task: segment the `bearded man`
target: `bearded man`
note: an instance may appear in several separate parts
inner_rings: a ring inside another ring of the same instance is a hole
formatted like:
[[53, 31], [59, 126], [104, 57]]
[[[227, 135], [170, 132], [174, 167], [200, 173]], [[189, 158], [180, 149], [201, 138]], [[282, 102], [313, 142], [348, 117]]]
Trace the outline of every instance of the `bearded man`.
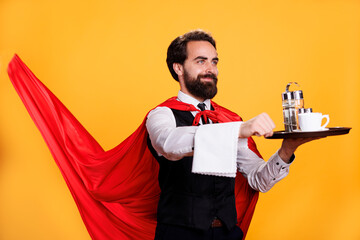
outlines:
[[[244, 218], [241, 214], [251, 218], [256, 202], [255, 197], [258, 192], [265, 192], [288, 174], [290, 164], [295, 159], [293, 154], [297, 147], [308, 140], [301, 139], [295, 140], [284, 140], [280, 149], [267, 161], [263, 160], [257, 150], [251, 136], [272, 136], [275, 125], [267, 114], [263, 113], [248, 121], [244, 122], [233, 113], [210, 100], [217, 94], [218, 58], [215, 42], [211, 35], [201, 30], [189, 32], [176, 38], [169, 46], [167, 54], [167, 65], [174, 79], [179, 82], [180, 88], [176, 100], [180, 103], [189, 107], [185, 110], [180, 110], [165, 106], [157, 107], [148, 114], [146, 125], [149, 136], [148, 146], [160, 165], [159, 175], [158, 179], [161, 190], [157, 213], [157, 225], [155, 239], [169, 239], [173, 240], [182, 239], [243, 239], [244, 231], [240, 227], [239, 221]], [[216, 121], [211, 118], [211, 112], [222, 112], [231, 116], [228, 121]], [[234, 195], [236, 170], [240, 173], [236, 178], [240, 178], [246, 182], [239, 187]], [[237, 201], [239, 197], [250, 201]]]
[[155, 239], [187, 240], [196, 239], [202, 240], [213, 239], [217, 240], [244, 239], [255, 208], [259, 192], [265, 192], [288, 174], [289, 167], [294, 158], [293, 154], [298, 146], [314, 139], [285, 139], [280, 148], [266, 163], [261, 157], [251, 136], [269, 136], [273, 134], [274, 123], [267, 114], [263, 113], [245, 122], [236, 114], [210, 100], [217, 94], [218, 58], [215, 42], [209, 34], [202, 31], [192, 31], [175, 39], [168, 48], [167, 63], [172, 76], [180, 83], [180, 90], [177, 97], [172, 97], [151, 111], [136, 131], [114, 148], [106, 151], [100, 145], [50, 90], [43, 85], [17, 55], [10, 61], [8, 70], [11, 81], [43, 136], [69, 187], [92, 239], [127, 239], [136, 240], [153, 239], [155, 234]]

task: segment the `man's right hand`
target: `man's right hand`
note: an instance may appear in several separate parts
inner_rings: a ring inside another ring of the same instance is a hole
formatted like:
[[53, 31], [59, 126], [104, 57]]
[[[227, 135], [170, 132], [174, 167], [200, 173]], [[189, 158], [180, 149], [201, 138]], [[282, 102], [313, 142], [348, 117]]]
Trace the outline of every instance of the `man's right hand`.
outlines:
[[275, 128], [275, 124], [274, 123], [267, 113], [261, 113], [261, 114], [241, 124], [239, 132], [239, 138], [247, 138], [255, 135], [256, 136], [260, 136], [269, 137], [273, 135], [273, 129]]

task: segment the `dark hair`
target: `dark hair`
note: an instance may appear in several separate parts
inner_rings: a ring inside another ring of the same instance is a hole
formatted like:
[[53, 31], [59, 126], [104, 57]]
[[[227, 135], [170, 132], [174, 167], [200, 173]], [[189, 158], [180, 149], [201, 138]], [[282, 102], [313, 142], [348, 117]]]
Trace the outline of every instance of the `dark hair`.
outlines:
[[211, 43], [214, 47], [216, 50], [216, 44], [210, 33], [206, 33], [205, 31], [201, 30], [195, 30], [184, 34], [184, 35], [178, 37], [172, 41], [168, 48], [167, 55], [167, 60], [166, 58], [167, 65], [172, 76], [176, 81], [179, 81], [178, 76], [174, 70], [173, 67], [173, 63], [178, 63], [183, 64], [187, 57], [187, 43], [191, 41], [207, 41]]

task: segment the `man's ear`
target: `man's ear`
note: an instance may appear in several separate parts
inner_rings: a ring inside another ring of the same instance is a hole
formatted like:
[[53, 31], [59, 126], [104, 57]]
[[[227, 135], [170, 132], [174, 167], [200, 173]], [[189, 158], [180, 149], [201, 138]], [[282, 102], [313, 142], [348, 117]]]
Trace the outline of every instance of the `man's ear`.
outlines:
[[175, 72], [178, 76], [182, 76], [184, 73], [183, 65], [179, 63], [173, 63], [173, 68]]

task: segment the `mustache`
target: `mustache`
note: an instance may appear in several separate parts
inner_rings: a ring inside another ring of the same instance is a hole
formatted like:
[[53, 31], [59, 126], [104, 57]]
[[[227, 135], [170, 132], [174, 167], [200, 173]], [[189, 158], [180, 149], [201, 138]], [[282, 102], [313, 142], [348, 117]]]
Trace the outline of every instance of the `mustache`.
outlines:
[[202, 78], [210, 78], [214, 80], [215, 81], [217, 81], [218, 80], [216, 75], [209, 73], [207, 74], [202, 74], [197, 77]]

